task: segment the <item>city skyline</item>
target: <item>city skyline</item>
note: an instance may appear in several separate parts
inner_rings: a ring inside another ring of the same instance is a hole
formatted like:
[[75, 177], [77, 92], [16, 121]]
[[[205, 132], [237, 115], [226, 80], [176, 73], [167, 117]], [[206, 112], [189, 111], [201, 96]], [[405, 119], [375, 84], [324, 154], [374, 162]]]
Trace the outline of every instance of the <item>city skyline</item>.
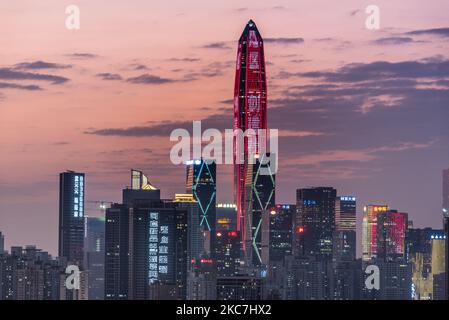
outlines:
[[[113, 4], [107, 14], [98, 6], [81, 1], [81, 30], [71, 33], [56, 19], [64, 20], [63, 7], [56, 5], [45, 13], [29, 10], [30, 18], [1, 29], [2, 61], [0, 68], [0, 119], [2, 154], [0, 161], [0, 229], [6, 237], [5, 246], [34, 244], [56, 255], [58, 212], [57, 201], [58, 173], [68, 169], [85, 172], [87, 181], [86, 201], [104, 200], [118, 202], [130, 168], [141, 168], [161, 190], [163, 199], [184, 191], [185, 167], [169, 164], [169, 133], [173, 127], [191, 127], [191, 120], [204, 120], [207, 126], [222, 129], [232, 127], [232, 92], [236, 40], [248, 18], [254, 18], [264, 36], [267, 61], [269, 101], [268, 119], [270, 128], [281, 128], [279, 172], [276, 203], [295, 203], [295, 190], [309, 185], [334, 187], [340, 193], [357, 196], [358, 244], [363, 204], [382, 203], [407, 213], [417, 226], [441, 227], [441, 172], [448, 167], [448, 128], [443, 121], [448, 115], [447, 79], [449, 74], [444, 3], [422, 9], [415, 1], [407, 5], [415, 18], [403, 18], [400, 7], [380, 0], [382, 28], [374, 32], [364, 28], [364, 8], [352, 0], [330, 12], [321, 12], [317, 5], [307, 4], [311, 16], [303, 16], [303, 7], [288, 0], [284, 6], [267, 5], [242, 8], [235, 3], [218, 6], [212, 29], [208, 20], [190, 30], [200, 36], [194, 39], [188, 32], [178, 36], [176, 29], [199, 17], [193, 10], [203, 2], [194, 2], [190, 8], [182, 7], [180, 15], [156, 4], [153, 10], [161, 14], [159, 19], [140, 20], [116, 34], [116, 42], [106, 35], [103, 43], [95, 44], [93, 39], [101, 38], [101, 33], [91, 33], [96, 25], [111, 30], [123, 5]], [[217, 202], [232, 202], [232, 166], [217, 166]], [[174, 27], [164, 31], [175, 41], [169, 43], [157, 32], [163, 25], [161, 17], [170, 17]], [[153, 30], [152, 36], [127, 39], [123, 34], [144, 27]], [[27, 28], [44, 17], [51, 19], [35, 28], [33, 34], [25, 36]], [[140, 55], [131, 56], [124, 48], [142, 49]], [[14, 16], [14, 7], [6, 7], [1, 10], [10, 14], [3, 22]], [[322, 24], [315, 23], [311, 17], [320, 14], [324, 15]], [[47, 4], [34, 4], [35, 9], [47, 8]], [[186, 121], [177, 121], [177, 113], [182, 113]], [[334, 29], [337, 19], [344, 19], [342, 25]], [[63, 36], [68, 44], [55, 45]], [[427, 18], [416, 15], [421, 9], [425, 11]], [[36, 51], [43, 45], [53, 49]], [[347, 100], [337, 99], [344, 94]]]

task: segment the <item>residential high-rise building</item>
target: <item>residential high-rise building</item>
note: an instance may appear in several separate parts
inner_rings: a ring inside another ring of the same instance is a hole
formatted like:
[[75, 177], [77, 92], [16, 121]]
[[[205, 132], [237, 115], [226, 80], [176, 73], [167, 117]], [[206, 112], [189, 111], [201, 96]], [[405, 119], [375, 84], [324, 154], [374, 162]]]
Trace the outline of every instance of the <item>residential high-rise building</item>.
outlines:
[[216, 218], [216, 165], [214, 161], [210, 161], [203, 159], [197, 159], [195, 160], [191, 160], [186, 163], [186, 193], [192, 194], [194, 199], [197, 203], [199, 217], [198, 218], [198, 222], [200, 230], [203, 234], [203, 240], [208, 254], [211, 255], [215, 244]]
[[[249, 187], [253, 184], [250, 180], [255, 177], [250, 173], [253, 168], [252, 157], [266, 152], [266, 140], [261, 138], [266, 137], [267, 121], [267, 91], [263, 40], [254, 22], [250, 20], [247, 24], [238, 42], [234, 97], [234, 110], [233, 129], [248, 133], [244, 139], [235, 139], [233, 147], [234, 173], [234, 194], [237, 211], [237, 230], [241, 233], [243, 255], [248, 263], [252, 261], [251, 230], [255, 226], [250, 223], [252, 213], [250, 200], [252, 191]], [[247, 131], [249, 129], [255, 130], [253, 132]]]
[[84, 214], [85, 192], [85, 174], [72, 171], [68, 171], [60, 174], [59, 207], [59, 257], [65, 257], [69, 264], [75, 264], [82, 267], [83, 259], [84, 231]]
[[217, 278], [217, 300], [231, 300], [235, 301], [240, 300], [262, 300], [264, 292], [263, 282], [261, 278], [247, 276], [243, 275], [237, 275], [230, 277], [221, 277]]
[[316, 257], [320, 260], [328, 260], [332, 259], [333, 243], [333, 233], [335, 229], [335, 209], [336, 189], [329, 187], [317, 187], [315, 188], [306, 188], [297, 190], [297, 201], [296, 208], [297, 212], [295, 217], [294, 226], [294, 239], [293, 251], [296, 257]]
[[270, 235], [269, 244], [269, 257], [270, 263], [275, 261], [279, 262], [283, 261], [285, 257], [292, 254], [292, 247], [293, 219], [296, 213], [296, 205], [286, 204], [279, 204], [270, 209], [270, 219], [269, 231]]
[[85, 242], [84, 246], [85, 250], [85, 258], [84, 265], [87, 273], [88, 295], [89, 300], [104, 300], [104, 279], [105, 269], [104, 265], [105, 257], [105, 217], [86, 217], [86, 225]]
[[377, 219], [378, 213], [387, 212], [389, 209], [387, 205], [368, 205], [364, 207], [362, 226], [362, 261], [366, 262], [371, 260], [377, 257]]
[[61, 297], [61, 284], [64, 285], [65, 274], [64, 272], [66, 264], [60, 259], [54, 259], [46, 252], [36, 248], [35, 246], [26, 246], [25, 248], [21, 247], [12, 247], [10, 253], [5, 252], [0, 255], [0, 300], [59, 300]]

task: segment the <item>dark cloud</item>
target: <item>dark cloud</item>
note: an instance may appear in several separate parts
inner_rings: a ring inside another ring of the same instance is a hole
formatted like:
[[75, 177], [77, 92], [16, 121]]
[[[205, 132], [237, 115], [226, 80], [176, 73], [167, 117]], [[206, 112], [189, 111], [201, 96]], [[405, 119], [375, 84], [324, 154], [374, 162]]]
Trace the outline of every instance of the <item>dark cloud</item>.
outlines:
[[62, 84], [70, 80], [65, 77], [47, 74], [35, 73], [22, 71], [9, 68], [0, 68], [0, 79], [7, 80], [31, 80], [48, 81], [54, 84]]
[[289, 38], [284, 38], [280, 37], [282, 38], [264, 38], [264, 42], [266, 43], [270, 43], [286, 45], [293, 44], [300, 44], [304, 43], [304, 39], [299, 37]]
[[208, 44], [202, 46], [202, 48], [211, 49], [230, 49], [232, 48], [228, 46], [226, 42], [216, 42]]
[[168, 61], [177, 62], [198, 62], [202, 59], [198, 58], [192, 58], [186, 57], [184, 58], [172, 58], [168, 59]]
[[133, 70], [149, 70], [149, 69], [146, 65], [142, 64], [132, 64], [131, 66]]
[[66, 55], [68, 56], [75, 59], [91, 59], [99, 57], [95, 54], [89, 53], [71, 53]]
[[52, 63], [39, 60], [38, 61], [30, 62], [26, 62], [20, 63], [15, 65], [15, 68], [22, 69], [29, 69], [33, 70], [40, 69], [65, 69], [70, 68], [73, 66], [64, 64]]
[[411, 31], [406, 33], [408, 35], [432, 35], [444, 37], [449, 37], [449, 28], [445, 27], [446, 28], [441, 28], [423, 29]]
[[337, 40], [335, 39], [330, 37], [326, 37], [324, 38], [320, 38], [314, 39], [314, 41], [321, 42], [331, 42]]
[[437, 78], [444, 77], [449, 77], [449, 60], [443, 60], [432, 59], [428, 60], [395, 62], [379, 61], [365, 64], [361, 63], [357, 63], [349, 64], [335, 71], [317, 71], [302, 73], [296, 73], [282, 72], [277, 77], [286, 78], [295, 76], [320, 79], [328, 81], [339, 82], [346, 82], [369, 81], [375, 79], [402, 78], [411, 78], [413, 79], [423, 77]]
[[128, 78], [126, 81], [131, 83], [138, 84], [158, 85], [163, 84], [175, 82], [177, 80], [172, 79], [164, 78], [154, 75], [148, 74], [142, 74], [142, 75], [135, 77]]
[[216, 62], [213, 62], [208, 64], [204, 66], [198, 71], [186, 73], [184, 77], [184, 81], [192, 81], [197, 80], [201, 78], [209, 78], [221, 76], [224, 74], [223, 70], [229, 70], [230, 66], [234, 64], [234, 62], [232, 61], [220, 61]]
[[202, 120], [202, 130], [209, 128], [215, 128], [222, 130], [232, 127], [232, 114], [218, 114], [209, 116], [204, 119], [195, 119], [179, 121], [167, 121], [159, 123], [147, 125], [148, 126], [139, 126], [124, 128], [115, 128], [95, 129], [89, 130], [83, 133], [105, 136], [139, 137], [150, 136], [169, 137], [172, 131], [179, 128], [188, 130], [190, 133], [192, 130], [192, 121], [197, 120]]
[[0, 89], [18, 89], [22, 90], [35, 91], [41, 90], [43, 89], [36, 85], [23, 85], [12, 83], [10, 83], [0, 82]]
[[102, 78], [104, 80], [122, 80], [122, 78], [119, 74], [113, 73], [99, 73], [95, 76]]
[[374, 44], [383, 45], [396, 45], [412, 43], [419, 42], [423, 42], [421, 41], [415, 41], [413, 38], [409, 37], [383, 37], [385, 38], [380, 38], [376, 40], [373, 42]]

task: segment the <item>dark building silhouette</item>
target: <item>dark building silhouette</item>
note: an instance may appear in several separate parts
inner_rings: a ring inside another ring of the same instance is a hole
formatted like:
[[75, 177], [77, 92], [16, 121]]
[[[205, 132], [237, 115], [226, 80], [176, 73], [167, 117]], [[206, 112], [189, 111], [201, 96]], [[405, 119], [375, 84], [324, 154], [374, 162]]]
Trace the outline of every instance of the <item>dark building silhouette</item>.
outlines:
[[110, 208], [106, 209], [105, 236], [105, 299], [110, 300], [124, 300], [128, 299], [129, 261], [129, 209], [126, 205], [120, 204], [113, 204]]
[[336, 189], [329, 187], [319, 187], [315, 188], [297, 189], [297, 211], [295, 220], [294, 239], [294, 246], [293, 250], [296, 257], [315, 257], [320, 260], [329, 260], [332, 258], [333, 242], [333, 233], [335, 229], [335, 209]]
[[79, 173], [72, 171], [68, 171], [60, 174], [59, 205], [59, 257], [65, 257], [69, 264], [75, 264], [81, 267], [83, 262], [84, 230], [84, 210], [85, 196], [84, 192], [85, 188], [85, 177], [84, 173]]
[[263, 282], [260, 278], [237, 275], [230, 277], [221, 277], [217, 278], [217, 300], [263, 300]]
[[86, 223], [85, 242], [84, 246], [85, 256], [84, 266], [87, 273], [88, 295], [89, 300], [104, 300], [104, 283], [105, 269], [104, 265], [105, 257], [105, 217], [86, 217]]
[[217, 275], [223, 277], [230, 277], [238, 274], [240, 265], [240, 252], [241, 248], [240, 241], [240, 237], [237, 231], [233, 230], [217, 230], [216, 235], [217, 242], [216, 243], [215, 256], [217, 272]]
[[269, 226], [269, 231], [270, 235], [269, 242], [269, 257], [270, 263], [283, 261], [285, 257], [292, 254], [292, 244], [293, 222], [296, 212], [296, 205], [286, 204], [279, 204], [270, 209]]

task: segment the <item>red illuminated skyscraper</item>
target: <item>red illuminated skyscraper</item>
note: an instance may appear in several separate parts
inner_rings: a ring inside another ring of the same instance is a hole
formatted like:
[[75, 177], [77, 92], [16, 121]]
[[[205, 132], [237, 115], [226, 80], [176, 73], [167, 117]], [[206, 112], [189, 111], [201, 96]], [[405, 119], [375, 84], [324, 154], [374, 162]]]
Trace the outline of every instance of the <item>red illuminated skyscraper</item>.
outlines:
[[266, 139], [259, 139], [259, 129], [267, 130], [267, 91], [263, 40], [254, 22], [250, 20], [247, 24], [239, 40], [237, 57], [234, 98], [234, 114], [233, 127], [234, 131], [239, 129], [248, 134], [248, 129], [255, 129], [254, 135], [247, 136], [242, 140], [235, 139], [234, 148], [234, 193], [237, 210], [237, 228], [242, 237], [242, 248], [243, 252], [250, 250], [252, 234], [251, 230], [257, 222], [251, 220], [252, 208], [251, 195], [254, 177], [254, 165], [250, 163], [254, 156], [258, 157], [266, 148]]
[[377, 216], [377, 258], [386, 261], [395, 261], [399, 259], [404, 260], [406, 252], [405, 247], [406, 234], [408, 222], [408, 214], [396, 211], [396, 209], [384, 212], [379, 212]]

